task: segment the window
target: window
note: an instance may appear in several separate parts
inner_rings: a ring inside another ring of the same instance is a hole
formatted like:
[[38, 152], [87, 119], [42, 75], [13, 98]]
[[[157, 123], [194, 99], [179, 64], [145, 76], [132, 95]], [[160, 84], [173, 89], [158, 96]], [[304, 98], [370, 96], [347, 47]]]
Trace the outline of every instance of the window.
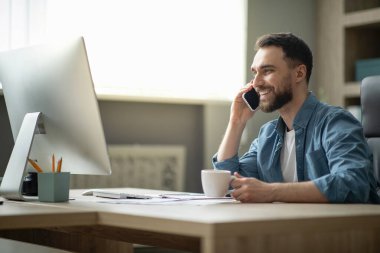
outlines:
[[246, 30], [246, 0], [67, 0], [63, 1], [53, 0], [0, 0], [1, 38], [5, 38], [0, 44], [1, 49], [33, 44], [46, 40], [82, 35], [85, 39], [90, 64], [97, 93], [131, 97], [164, 98], [206, 100], [227, 100], [232, 98], [240, 87], [245, 84]]

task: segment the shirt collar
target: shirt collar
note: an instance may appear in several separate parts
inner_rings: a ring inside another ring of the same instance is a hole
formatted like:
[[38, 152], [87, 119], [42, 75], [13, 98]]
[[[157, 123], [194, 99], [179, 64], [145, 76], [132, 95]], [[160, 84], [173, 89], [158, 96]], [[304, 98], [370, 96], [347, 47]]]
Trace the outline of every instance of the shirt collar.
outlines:
[[[306, 128], [307, 125], [311, 117], [316, 106], [319, 102], [315, 96], [312, 92], [309, 92], [309, 93], [306, 99], [296, 115], [295, 118], [293, 122], [293, 127], [296, 128]], [[286, 127], [285, 123], [281, 117], [280, 116], [277, 122], [276, 129], [276, 130], [279, 135], [283, 136]]]
[[297, 114], [293, 122], [293, 127], [307, 128], [306, 127], [309, 121], [312, 116], [316, 106], [319, 102], [315, 96], [312, 92], [309, 92], [308, 96], [301, 107]]

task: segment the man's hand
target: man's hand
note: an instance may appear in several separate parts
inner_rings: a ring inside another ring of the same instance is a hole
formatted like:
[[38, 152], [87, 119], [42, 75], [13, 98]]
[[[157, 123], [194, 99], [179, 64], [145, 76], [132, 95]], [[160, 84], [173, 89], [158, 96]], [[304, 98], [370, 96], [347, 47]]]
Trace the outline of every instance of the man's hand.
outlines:
[[238, 92], [234, 99], [231, 107], [230, 118], [230, 123], [246, 124], [247, 121], [253, 116], [254, 112], [251, 111], [245, 103], [242, 97], [243, 93], [245, 93], [253, 89], [252, 85], [252, 81], [249, 83], [243, 88]]
[[264, 203], [277, 202], [310, 203], [327, 203], [328, 201], [324, 195], [319, 190], [312, 181], [289, 183], [267, 183], [254, 178], [247, 178], [243, 177], [238, 173], [234, 172], [235, 179], [230, 183], [234, 190], [231, 194], [234, 198], [244, 203]]
[[272, 185], [259, 180], [255, 178], [245, 178], [236, 172], [234, 173], [235, 179], [231, 183], [231, 185], [235, 190], [231, 193], [232, 197], [244, 203], [250, 203], [257, 202], [266, 203], [274, 201], [273, 196], [273, 190], [274, 190]]

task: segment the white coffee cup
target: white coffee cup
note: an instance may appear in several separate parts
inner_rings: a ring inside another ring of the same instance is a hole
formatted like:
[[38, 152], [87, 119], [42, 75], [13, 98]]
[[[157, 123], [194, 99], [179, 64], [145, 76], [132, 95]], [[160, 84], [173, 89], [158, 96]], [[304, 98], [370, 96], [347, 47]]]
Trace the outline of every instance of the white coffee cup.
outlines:
[[201, 173], [202, 186], [206, 197], [223, 197], [227, 194], [229, 187], [230, 182], [232, 178], [230, 171], [226, 170], [202, 170]]

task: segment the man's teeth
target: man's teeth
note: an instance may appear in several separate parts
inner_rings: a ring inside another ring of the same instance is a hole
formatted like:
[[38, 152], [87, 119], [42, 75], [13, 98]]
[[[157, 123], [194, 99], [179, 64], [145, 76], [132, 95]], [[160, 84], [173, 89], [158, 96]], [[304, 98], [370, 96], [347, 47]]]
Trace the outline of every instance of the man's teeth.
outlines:
[[270, 91], [268, 90], [264, 90], [266, 91], [260, 91], [259, 94], [260, 96], [268, 94]]

